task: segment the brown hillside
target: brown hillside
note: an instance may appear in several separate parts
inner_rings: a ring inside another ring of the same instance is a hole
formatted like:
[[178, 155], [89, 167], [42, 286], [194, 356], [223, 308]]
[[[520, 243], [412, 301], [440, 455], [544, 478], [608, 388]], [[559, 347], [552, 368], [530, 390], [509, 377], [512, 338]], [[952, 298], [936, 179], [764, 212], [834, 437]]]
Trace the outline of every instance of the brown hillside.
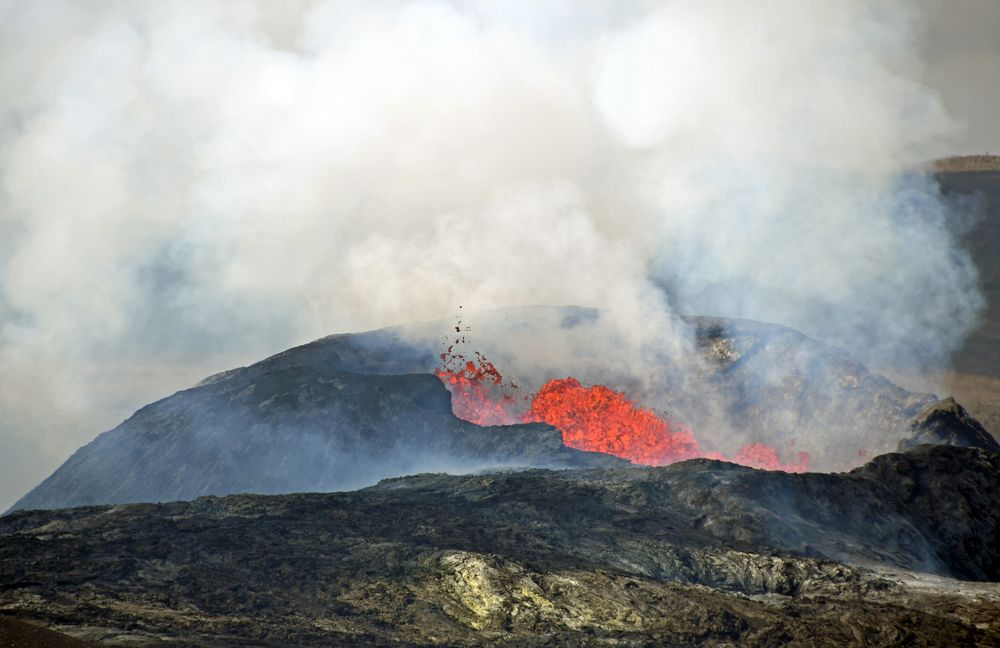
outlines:
[[1000, 171], [1000, 156], [985, 154], [973, 155], [953, 156], [933, 161], [930, 165], [934, 172], [941, 173], [955, 173], [985, 171]]

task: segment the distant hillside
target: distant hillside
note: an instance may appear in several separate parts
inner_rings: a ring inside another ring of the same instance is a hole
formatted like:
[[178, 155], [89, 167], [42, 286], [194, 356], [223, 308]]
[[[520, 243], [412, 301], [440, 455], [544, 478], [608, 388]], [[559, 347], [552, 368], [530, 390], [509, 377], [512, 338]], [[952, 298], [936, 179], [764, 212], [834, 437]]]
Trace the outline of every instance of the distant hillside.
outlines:
[[961, 240], [972, 257], [979, 272], [981, 290], [987, 302], [980, 325], [972, 333], [954, 359], [954, 374], [946, 377], [946, 386], [970, 411], [991, 430], [1000, 429], [1000, 156], [977, 155], [946, 158], [932, 163], [943, 194], [955, 202], [958, 216], [955, 223], [965, 223], [970, 209], [979, 213], [972, 225], [955, 225], [962, 231]]
[[942, 192], [956, 201], [962, 211], [977, 210], [980, 216], [962, 236], [962, 241], [974, 260], [980, 276], [980, 287], [987, 302], [982, 323], [970, 337], [957, 359], [956, 369], [1000, 378], [1000, 157], [991, 156], [997, 165], [996, 171], [976, 170], [939, 172], [937, 176]]
[[970, 172], [993, 171], [1000, 171], [1000, 156], [985, 154], [978, 155], [953, 156], [934, 161], [930, 165], [933, 170], [938, 173], [953, 173]]

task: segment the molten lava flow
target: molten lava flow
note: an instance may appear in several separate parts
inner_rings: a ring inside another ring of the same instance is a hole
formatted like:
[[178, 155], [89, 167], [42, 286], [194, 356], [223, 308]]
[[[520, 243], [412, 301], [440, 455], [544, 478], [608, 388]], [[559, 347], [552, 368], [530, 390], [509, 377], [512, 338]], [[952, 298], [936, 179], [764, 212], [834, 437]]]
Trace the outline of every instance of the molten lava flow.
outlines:
[[572, 377], [548, 382], [533, 398], [530, 413], [525, 420], [545, 422], [560, 430], [567, 446], [583, 450], [602, 452], [625, 458], [634, 463], [657, 466], [692, 458], [703, 457], [728, 461], [756, 468], [794, 472], [808, 471], [809, 455], [804, 452], [798, 453], [798, 463], [781, 463], [775, 449], [762, 443], [747, 444], [731, 459], [720, 454], [703, 451], [690, 429], [680, 424], [668, 422], [651, 411], [637, 406], [620, 393], [601, 385], [585, 387]]
[[651, 465], [663, 465], [686, 459], [702, 456], [700, 446], [689, 429], [680, 425], [671, 425], [650, 410], [637, 407], [621, 394], [601, 385], [586, 388], [572, 376], [564, 379], [549, 381], [533, 398], [528, 420], [548, 423], [561, 431], [565, 445], [578, 449], [613, 454], [636, 463]]
[[453, 345], [440, 355], [444, 366], [434, 372], [452, 392], [453, 413], [460, 418], [481, 425], [505, 425], [522, 422], [544, 422], [560, 430], [565, 446], [616, 455], [634, 463], [657, 466], [699, 457], [728, 461], [756, 468], [794, 472], [807, 472], [810, 456], [804, 452], [798, 452], [797, 462], [782, 464], [775, 449], [763, 443], [746, 444], [732, 459], [714, 452], [704, 451], [690, 429], [683, 425], [669, 422], [651, 410], [639, 407], [622, 394], [602, 385], [587, 387], [572, 377], [548, 381], [531, 399], [517, 396], [518, 386], [504, 378], [494, 365], [477, 352], [475, 361], [467, 360], [453, 351]]

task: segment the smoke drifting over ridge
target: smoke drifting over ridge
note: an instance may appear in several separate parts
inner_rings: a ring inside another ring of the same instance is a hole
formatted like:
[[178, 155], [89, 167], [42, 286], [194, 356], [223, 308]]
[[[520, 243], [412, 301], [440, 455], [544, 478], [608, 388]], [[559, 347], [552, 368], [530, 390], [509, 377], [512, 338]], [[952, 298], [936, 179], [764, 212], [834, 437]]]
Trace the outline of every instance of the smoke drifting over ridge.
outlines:
[[737, 2], [673, 3], [348, 2], [2, 3], [0, 13], [0, 366], [0, 509], [83, 442], [149, 399], [208, 373], [334, 331], [353, 330], [507, 304], [574, 303], [606, 307], [644, 324], [639, 337], [668, 324], [671, 312], [696, 312], [779, 322], [848, 348], [875, 365], [941, 362], [961, 340], [980, 307], [973, 268], [947, 231], [945, 207], [927, 180], [897, 174], [906, 164], [942, 154], [955, 125], [924, 85], [916, 39], [921, 19], [909, 2], [786, 2], [755, 10]]

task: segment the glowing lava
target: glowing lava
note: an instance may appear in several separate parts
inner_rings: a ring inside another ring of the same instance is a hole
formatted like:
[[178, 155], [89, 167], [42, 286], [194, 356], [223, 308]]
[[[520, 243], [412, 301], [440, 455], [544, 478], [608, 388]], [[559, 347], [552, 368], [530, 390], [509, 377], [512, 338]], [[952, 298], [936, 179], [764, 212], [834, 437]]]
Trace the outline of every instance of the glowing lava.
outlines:
[[[452, 394], [452, 408], [455, 416], [482, 426], [505, 425], [520, 422], [521, 418], [520, 411], [522, 409], [515, 396], [504, 391], [503, 377], [493, 364], [477, 353], [477, 362], [467, 361], [458, 369], [440, 368], [434, 372], [449, 388]], [[442, 354], [442, 360], [448, 361], [447, 354]], [[509, 386], [516, 392], [516, 385]]]
[[762, 443], [747, 444], [732, 458], [713, 452], [704, 451], [690, 429], [683, 425], [669, 422], [651, 410], [639, 407], [623, 394], [602, 385], [585, 386], [573, 377], [551, 380], [530, 398], [517, 396], [518, 386], [505, 381], [499, 370], [481, 354], [476, 353], [476, 361], [467, 361], [450, 348], [440, 355], [444, 366], [434, 372], [451, 391], [453, 412], [460, 418], [481, 425], [505, 425], [524, 422], [544, 422], [560, 430], [566, 447], [612, 454], [638, 464], [657, 466], [699, 457], [723, 460], [757, 468], [790, 472], [807, 472], [810, 455], [800, 451], [795, 463], [782, 463], [775, 448]]
[[786, 472], [807, 472], [809, 464], [809, 454], [805, 452], [797, 452], [797, 462], [784, 464], [780, 461], [776, 450], [772, 447], [762, 443], [754, 443], [743, 446], [733, 458], [727, 460], [746, 466], [770, 470], [782, 470]]
[[533, 397], [527, 420], [548, 423], [562, 432], [564, 442], [567, 446], [583, 450], [601, 452], [623, 457], [634, 463], [650, 465], [663, 465], [703, 455], [691, 431], [685, 426], [669, 423], [650, 410], [636, 406], [621, 394], [602, 385], [585, 387], [576, 379], [569, 377], [550, 381]]

